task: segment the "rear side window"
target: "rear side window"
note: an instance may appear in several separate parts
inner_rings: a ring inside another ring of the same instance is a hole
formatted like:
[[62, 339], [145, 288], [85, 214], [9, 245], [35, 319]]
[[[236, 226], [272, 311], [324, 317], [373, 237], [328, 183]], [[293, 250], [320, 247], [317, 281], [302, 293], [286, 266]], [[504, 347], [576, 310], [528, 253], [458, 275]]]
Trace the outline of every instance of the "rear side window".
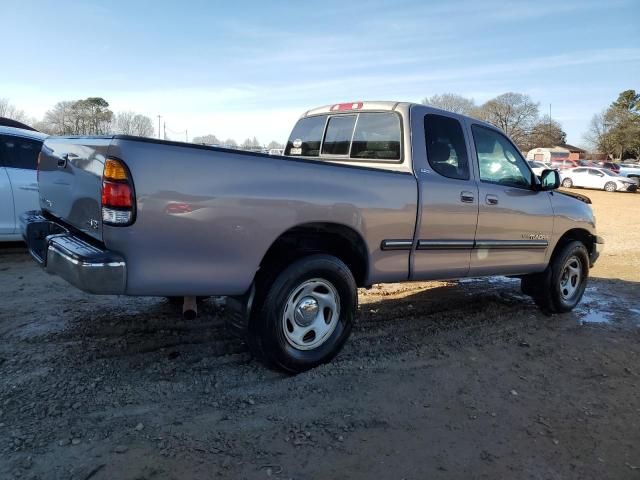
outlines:
[[356, 120], [356, 115], [342, 115], [330, 117], [327, 125], [322, 148], [322, 155], [349, 155], [351, 141]]
[[455, 119], [449, 117], [433, 114], [427, 114], [424, 121], [427, 152], [427, 156], [430, 166], [439, 174], [449, 178], [466, 180], [470, 179], [468, 158], [463, 131], [459, 122]]
[[0, 156], [5, 167], [13, 168], [37, 170], [37, 160], [43, 143], [38, 141], [19, 137], [7, 136], [2, 136], [0, 139]]
[[323, 157], [341, 156], [357, 160], [400, 161], [401, 157], [401, 125], [399, 115], [391, 112], [368, 112], [355, 114], [322, 115], [304, 118], [298, 121], [290, 137], [284, 154], [290, 156]]
[[293, 130], [285, 150], [285, 155], [295, 155], [300, 156], [315, 157], [319, 156], [320, 150], [320, 146], [326, 121], [326, 116], [317, 116], [302, 119], [298, 121]]

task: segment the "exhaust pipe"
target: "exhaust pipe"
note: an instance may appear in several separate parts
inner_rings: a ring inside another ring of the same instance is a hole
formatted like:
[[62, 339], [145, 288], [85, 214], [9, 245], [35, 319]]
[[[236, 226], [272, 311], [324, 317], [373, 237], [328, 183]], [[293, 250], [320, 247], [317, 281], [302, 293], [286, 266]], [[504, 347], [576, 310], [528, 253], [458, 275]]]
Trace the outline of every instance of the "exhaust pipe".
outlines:
[[196, 296], [185, 296], [183, 303], [183, 318], [186, 320], [194, 320], [197, 316], [197, 301]]

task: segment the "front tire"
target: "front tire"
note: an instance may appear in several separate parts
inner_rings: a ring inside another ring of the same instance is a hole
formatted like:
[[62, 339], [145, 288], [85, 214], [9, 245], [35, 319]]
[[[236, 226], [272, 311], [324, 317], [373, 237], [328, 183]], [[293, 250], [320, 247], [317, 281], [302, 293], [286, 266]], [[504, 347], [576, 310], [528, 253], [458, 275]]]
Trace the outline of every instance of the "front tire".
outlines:
[[573, 187], [573, 183], [571, 179], [569, 178], [565, 178], [562, 182], [562, 186], [566, 188], [571, 188]]
[[316, 254], [299, 259], [279, 273], [270, 284], [264, 284], [265, 294], [250, 325], [249, 334], [252, 339], [248, 342], [253, 352], [270, 366], [292, 373], [299, 373], [328, 362], [340, 351], [350, 334], [357, 307], [357, 289], [355, 280], [349, 268], [338, 258], [323, 254]]
[[617, 189], [617, 187], [615, 183], [613, 182], [607, 182], [604, 187], [604, 190], [608, 192], [615, 192]]
[[549, 314], [558, 313], [565, 313], [571, 311], [581, 300], [587, 285], [589, 270], [589, 259], [587, 250], [584, 244], [578, 241], [572, 241], [561, 247], [554, 254], [546, 270], [540, 274], [528, 275], [522, 279], [521, 287], [523, 292], [531, 296], [542, 311]]

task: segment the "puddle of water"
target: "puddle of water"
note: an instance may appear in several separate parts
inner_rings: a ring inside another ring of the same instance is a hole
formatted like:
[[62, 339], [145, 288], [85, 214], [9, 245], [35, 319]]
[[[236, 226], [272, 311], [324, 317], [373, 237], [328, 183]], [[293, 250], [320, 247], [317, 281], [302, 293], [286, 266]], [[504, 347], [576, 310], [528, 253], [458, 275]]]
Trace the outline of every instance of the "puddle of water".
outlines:
[[606, 312], [595, 310], [589, 310], [584, 314], [579, 313], [580, 317], [581, 324], [591, 323], [608, 324], [611, 320], [610, 318], [611, 314], [610, 312]]

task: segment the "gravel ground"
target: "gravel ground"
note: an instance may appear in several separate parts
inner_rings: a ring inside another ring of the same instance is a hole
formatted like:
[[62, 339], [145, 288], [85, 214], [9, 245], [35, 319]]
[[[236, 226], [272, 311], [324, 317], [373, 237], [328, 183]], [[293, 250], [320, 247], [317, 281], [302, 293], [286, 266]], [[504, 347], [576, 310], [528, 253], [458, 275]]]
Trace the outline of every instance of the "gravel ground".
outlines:
[[548, 479], [581, 478], [640, 478], [640, 227], [636, 221], [640, 195], [586, 192], [594, 202], [600, 232], [607, 239], [607, 250], [596, 267], [582, 305], [571, 314], [546, 318], [519, 291], [519, 282], [505, 278], [377, 286], [360, 294], [360, 314], [351, 339], [333, 363], [294, 377], [270, 371], [251, 359], [244, 345], [224, 332], [224, 299], [207, 300], [197, 320], [186, 321], [162, 298], [91, 297], [40, 271], [21, 247], [2, 247], [0, 256], [0, 478], [63, 479], [128, 479], [243, 478], [254, 479], [385, 478], [402, 479], [515, 478]]

